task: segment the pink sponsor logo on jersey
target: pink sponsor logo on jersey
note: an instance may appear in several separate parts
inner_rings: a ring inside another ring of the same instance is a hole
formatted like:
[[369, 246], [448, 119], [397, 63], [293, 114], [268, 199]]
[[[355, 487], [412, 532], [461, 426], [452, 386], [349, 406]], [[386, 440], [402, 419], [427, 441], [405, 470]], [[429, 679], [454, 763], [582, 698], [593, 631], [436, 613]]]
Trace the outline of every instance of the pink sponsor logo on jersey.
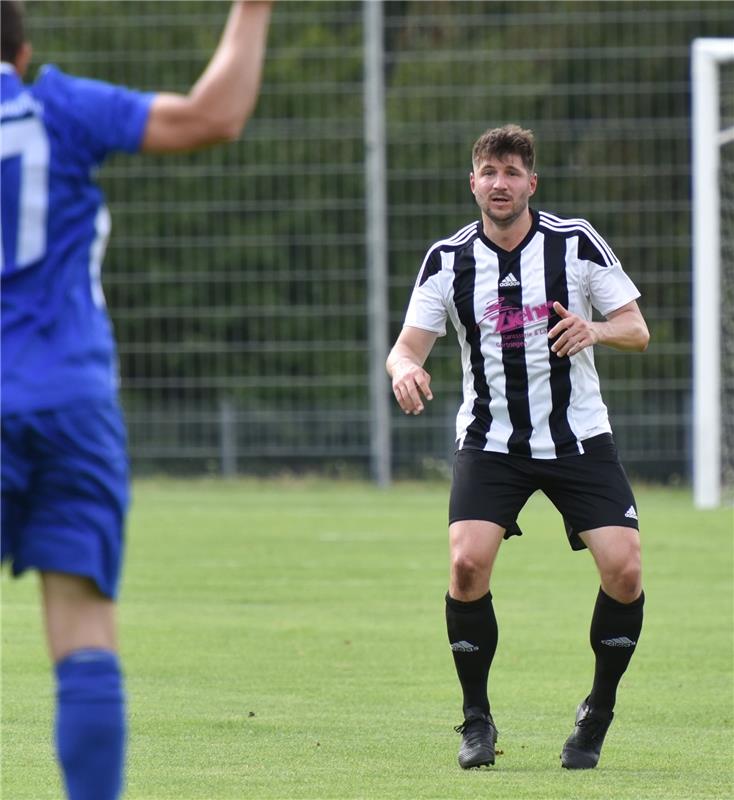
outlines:
[[553, 301], [548, 301], [536, 306], [526, 305], [520, 308], [508, 304], [502, 297], [486, 306], [484, 314], [477, 324], [477, 328], [484, 322], [494, 323], [493, 333], [500, 334], [543, 323], [553, 314]]

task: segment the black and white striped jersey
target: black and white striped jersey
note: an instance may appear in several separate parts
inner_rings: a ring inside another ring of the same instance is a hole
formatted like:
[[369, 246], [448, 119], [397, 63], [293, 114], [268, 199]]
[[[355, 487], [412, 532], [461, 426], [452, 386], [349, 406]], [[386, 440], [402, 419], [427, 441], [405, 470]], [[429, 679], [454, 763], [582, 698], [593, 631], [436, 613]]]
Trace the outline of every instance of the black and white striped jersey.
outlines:
[[606, 407], [602, 400], [591, 346], [573, 356], [560, 358], [551, 351], [547, 332], [560, 320], [553, 310], [554, 300], [582, 318], [591, 319], [593, 305], [604, 316], [641, 296], [609, 246], [590, 224], [582, 219], [564, 219], [548, 213], [532, 210], [533, 225], [524, 240], [511, 252], [499, 248], [484, 235], [481, 220], [467, 225], [451, 237], [435, 243], [427, 252], [416, 282], [405, 318], [405, 325], [445, 335], [447, 316], [457, 330], [463, 369], [463, 400], [456, 421], [458, 447], [507, 453], [546, 459], [582, 453], [584, 440], [611, 430]]

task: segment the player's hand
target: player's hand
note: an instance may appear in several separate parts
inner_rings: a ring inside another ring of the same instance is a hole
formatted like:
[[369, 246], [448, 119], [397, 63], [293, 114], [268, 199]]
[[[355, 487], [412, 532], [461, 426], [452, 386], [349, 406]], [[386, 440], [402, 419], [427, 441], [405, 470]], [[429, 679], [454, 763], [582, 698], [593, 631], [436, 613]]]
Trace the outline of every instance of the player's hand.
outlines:
[[433, 397], [430, 387], [431, 376], [423, 368], [412, 362], [406, 360], [397, 364], [394, 369], [392, 384], [393, 392], [402, 410], [407, 414], [419, 415], [424, 409], [423, 399], [430, 401]]
[[573, 356], [586, 347], [592, 346], [598, 342], [599, 337], [593, 322], [582, 318], [570, 312], [560, 303], [556, 301], [553, 305], [554, 310], [561, 318], [560, 322], [555, 325], [548, 333], [548, 338], [556, 340], [550, 348], [558, 357]]

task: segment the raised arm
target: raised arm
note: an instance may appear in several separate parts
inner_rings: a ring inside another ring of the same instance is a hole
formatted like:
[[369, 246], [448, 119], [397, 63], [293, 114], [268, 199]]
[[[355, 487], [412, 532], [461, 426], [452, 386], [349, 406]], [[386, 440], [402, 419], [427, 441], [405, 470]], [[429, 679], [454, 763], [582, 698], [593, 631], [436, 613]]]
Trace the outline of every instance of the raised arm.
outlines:
[[393, 392], [402, 410], [407, 414], [419, 414], [425, 409], [421, 395], [427, 400], [433, 400], [430, 385], [431, 376], [422, 368], [437, 338], [437, 334], [416, 327], [404, 326], [387, 359], [386, 366], [388, 374], [392, 377]]
[[267, 0], [238, 0], [233, 5], [218, 45], [207, 67], [187, 95], [164, 93], [157, 94], [152, 103], [142, 144], [142, 151], [163, 153], [194, 149], [219, 142], [234, 140], [239, 136], [255, 107], [259, 90], [272, 3]]
[[603, 344], [620, 350], [641, 352], [646, 349], [649, 341], [649, 331], [636, 301], [633, 301], [608, 314], [604, 322], [591, 322], [571, 313], [558, 302], [554, 302], [554, 309], [561, 319], [548, 334], [549, 338], [556, 339], [551, 349], [560, 357], [574, 355], [586, 347], [598, 344]]

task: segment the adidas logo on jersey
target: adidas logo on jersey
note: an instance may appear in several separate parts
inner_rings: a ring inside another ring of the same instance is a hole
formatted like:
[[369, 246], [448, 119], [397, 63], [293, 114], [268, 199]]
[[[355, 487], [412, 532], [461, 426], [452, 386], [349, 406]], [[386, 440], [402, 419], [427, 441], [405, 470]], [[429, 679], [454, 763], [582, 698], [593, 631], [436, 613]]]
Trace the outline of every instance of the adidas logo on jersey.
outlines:
[[520, 283], [515, 276], [511, 273], [510, 273], [498, 283], [501, 288], [520, 287]]
[[627, 518], [638, 520], [638, 516], [634, 507], [635, 506], [630, 506], [630, 508], [626, 511], [624, 516]]
[[453, 643], [452, 642], [450, 646], [453, 652], [474, 652], [479, 650], [479, 647], [468, 642], [464, 640]]

